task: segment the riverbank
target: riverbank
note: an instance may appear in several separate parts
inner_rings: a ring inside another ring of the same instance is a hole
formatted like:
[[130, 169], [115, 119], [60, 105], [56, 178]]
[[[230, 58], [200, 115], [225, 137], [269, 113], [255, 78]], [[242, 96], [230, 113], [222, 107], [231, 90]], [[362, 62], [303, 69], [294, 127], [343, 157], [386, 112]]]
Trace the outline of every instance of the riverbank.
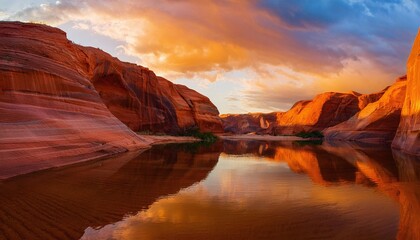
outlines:
[[[69, 159], [62, 159], [58, 158], [53, 161], [44, 161], [40, 160], [36, 161], [31, 161], [17, 162], [15, 161], [3, 162], [4, 164], [0, 170], [0, 180], [8, 179], [15, 176], [22, 175], [43, 170], [67, 166], [80, 163], [103, 159], [116, 156], [125, 152], [121, 151], [115, 151], [113, 152], [105, 152], [101, 154], [93, 154], [90, 156], [77, 159], [73, 158]], [[187, 143], [200, 142], [201, 139], [189, 136], [150, 135], [144, 134], [138, 134], [141, 140], [146, 144], [144, 148], [140, 148], [139, 150], [146, 150], [152, 146], [156, 145], [174, 143]], [[295, 136], [283, 136], [261, 135], [253, 135], [250, 134], [246, 135], [217, 135], [218, 138], [224, 140], [251, 140], [274, 141], [297, 141], [320, 140], [316, 138], [303, 138]]]
[[188, 136], [173, 136], [165, 135], [161, 136], [155, 135], [138, 135], [142, 137], [142, 138], [148, 140], [146, 141], [151, 142], [150, 145], [155, 145], [173, 143], [185, 143], [200, 142], [201, 140], [197, 138]]
[[296, 136], [283, 136], [263, 135], [259, 135], [247, 134], [245, 135], [219, 135], [217, 136], [221, 139], [228, 140], [256, 140], [275, 141], [300, 141], [317, 140], [321, 140], [318, 138], [304, 138]]

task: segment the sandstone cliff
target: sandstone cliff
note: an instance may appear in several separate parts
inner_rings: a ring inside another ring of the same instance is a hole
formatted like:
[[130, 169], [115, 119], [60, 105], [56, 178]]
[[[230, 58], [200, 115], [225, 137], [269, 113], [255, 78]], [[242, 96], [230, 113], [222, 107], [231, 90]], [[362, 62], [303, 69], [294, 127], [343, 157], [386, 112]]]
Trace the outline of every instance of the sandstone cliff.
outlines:
[[180, 133], [187, 129], [198, 127], [202, 132], [223, 132], [222, 125], [217, 108], [211, 102], [208, 98], [184, 86], [175, 84], [161, 77], [157, 77], [154, 72], [140, 66], [133, 64], [122, 62], [97, 49], [77, 46], [86, 55], [86, 59], [80, 59], [89, 67], [87, 73], [95, 88], [111, 112], [119, 119], [134, 131], [142, 131], [161, 132], [173, 134]]
[[259, 113], [251, 113], [247, 114], [224, 114], [220, 116], [222, 120], [224, 128], [224, 131], [228, 133], [241, 134], [255, 133], [258, 134], [272, 134], [274, 125], [275, 127], [276, 117], [277, 113], [269, 113], [265, 114]]
[[394, 137], [400, 121], [401, 109], [405, 98], [406, 84], [406, 75], [396, 80], [398, 81], [388, 88], [378, 101], [371, 103], [355, 115], [348, 120], [332, 127], [328, 128], [323, 131], [324, 136], [328, 139], [350, 140], [354, 141], [373, 142], [391, 142]]
[[277, 112], [265, 114], [258, 113], [240, 114], [229, 114], [221, 115], [226, 132], [241, 134], [253, 132], [260, 134], [283, 135], [291, 135], [303, 132], [320, 131], [324, 129], [338, 124], [347, 120], [369, 104], [370, 103], [376, 101], [384, 94], [385, 90], [377, 93], [364, 95], [356, 92], [344, 93], [329, 92], [318, 95], [312, 100], [306, 100], [295, 103], [293, 107], [286, 112]]
[[367, 95], [363, 95], [355, 92], [347, 93], [342, 93], [328, 92], [316, 96], [313, 100], [297, 102], [291, 109], [283, 114], [279, 114], [276, 125], [275, 132], [277, 134], [283, 135], [288, 134], [295, 134], [301, 132], [320, 131], [324, 129], [335, 125], [347, 120], [359, 111], [365, 107], [367, 103], [377, 100], [381, 95], [382, 93]]
[[14, 22], [0, 22], [0, 159], [1, 163], [0, 179], [33, 171], [87, 160], [148, 146], [149, 142], [138, 136], [119, 120], [121, 120], [134, 130], [143, 130], [173, 132], [197, 126], [203, 131], [222, 131], [221, 122], [218, 116], [218, 111], [209, 99], [186, 87], [174, 84], [162, 78], [158, 78], [152, 71], [134, 64], [124, 63], [97, 49], [78, 46], [68, 40], [65, 33], [58, 29], [43, 25]]
[[420, 30], [415, 41], [410, 55], [407, 62], [407, 89], [401, 115], [401, 120], [394, 140], [392, 146], [405, 152], [416, 155], [420, 155]]

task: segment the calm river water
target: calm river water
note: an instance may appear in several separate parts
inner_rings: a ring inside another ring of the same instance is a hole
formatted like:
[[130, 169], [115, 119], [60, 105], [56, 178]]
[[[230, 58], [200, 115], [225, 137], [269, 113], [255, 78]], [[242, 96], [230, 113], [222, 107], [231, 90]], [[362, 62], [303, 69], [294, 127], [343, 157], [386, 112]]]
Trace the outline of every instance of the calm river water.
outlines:
[[420, 239], [420, 160], [391, 150], [387, 147], [327, 143], [297, 142], [225, 141], [208, 146], [189, 144], [156, 146], [142, 153], [129, 153], [105, 160], [92, 162], [25, 175], [0, 182], [0, 239], [198, 239], [389, 239]]

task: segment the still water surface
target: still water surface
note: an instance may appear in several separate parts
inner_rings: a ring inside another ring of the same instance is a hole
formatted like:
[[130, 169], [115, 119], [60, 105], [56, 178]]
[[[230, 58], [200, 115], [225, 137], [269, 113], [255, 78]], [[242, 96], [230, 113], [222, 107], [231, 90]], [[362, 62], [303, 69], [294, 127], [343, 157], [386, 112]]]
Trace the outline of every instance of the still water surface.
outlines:
[[385, 147], [372, 146], [338, 145], [327, 143], [320, 145], [292, 142], [236, 141], [223, 141], [210, 146], [188, 145], [156, 146], [142, 153], [130, 153], [109, 159], [30, 174], [0, 182], [0, 239], [319, 239], [420, 239], [420, 160], [395, 152]]

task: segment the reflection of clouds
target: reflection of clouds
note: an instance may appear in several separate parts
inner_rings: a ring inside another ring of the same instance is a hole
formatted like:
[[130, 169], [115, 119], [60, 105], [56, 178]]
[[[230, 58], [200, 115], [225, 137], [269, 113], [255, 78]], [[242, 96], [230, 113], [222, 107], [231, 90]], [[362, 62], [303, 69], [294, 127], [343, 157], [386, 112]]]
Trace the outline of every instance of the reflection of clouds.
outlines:
[[[285, 163], [271, 162], [254, 157], [231, 157], [222, 154], [217, 166], [209, 175], [206, 180], [192, 187], [182, 190], [178, 193], [158, 200], [147, 209], [116, 223], [97, 230], [90, 229], [86, 230], [85, 240], [89, 235], [93, 239], [98, 239], [105, 236], [117, 239], [146, 239], [195, 239], [205, 236], [210, 238], [221, 239], [228, 234], [232, 234], [238, 238], [248, 238], [254, 234], [269, 234], [265, 238], [269, 239], [280, 235], [284, 237], [323, 237], [326, 231], [334, 237], [345, 236], [357, 236], [354, 232], [355, 228], [369, 231], [385, 224], [389, 228], [384, 231], [373, 232], [371, 236], [380, 238], [396, 230], [397, 209], [392, 201], [379, 194], [372, 189], [354, 185], [325, 187], [313, 184], [306, 176], [290, 172]], [[257, 226], [258, 231], [252, 228]]]

